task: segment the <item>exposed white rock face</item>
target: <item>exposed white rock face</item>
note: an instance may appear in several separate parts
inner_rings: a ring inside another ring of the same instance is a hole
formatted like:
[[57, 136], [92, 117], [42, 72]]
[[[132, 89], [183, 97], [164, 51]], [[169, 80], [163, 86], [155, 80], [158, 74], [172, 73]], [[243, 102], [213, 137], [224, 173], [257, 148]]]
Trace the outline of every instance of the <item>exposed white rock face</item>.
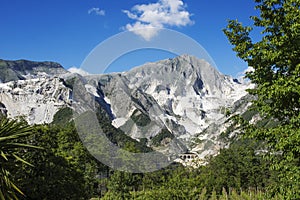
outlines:
[[[176, 58], [161, 61], [153, 63], [148, 63], [140, 67], [135, 68], [127, 72], [118, 74], [103, 75], [99, 77], [99, 83], [101, 91], [109, 102], [114, 117], [113, 124], [117, 127], [121, 127], [128, 120], [135, 109], [143, 110], [151, 119], [155, 118], [167, 127], [172, 132], [180, 138], [187, 140], [203, 131], [211, 124], [215, 123], [220, 124], [225, 121], [225, 110], [231, 108], [236, 101], [248, 93], [244, 90], [251, 86], [248, 84], [242, 84], [235, 81], [231, 77], [223, 75], [214, 68], [207, 62], [188, 55], [184, 55]], [[134, 138], [140, 137], [140, 133], [135, 126], [131, 131], [126, 130], [128, 135]], [[180, 131], [173, 129], [167, 121], [172, 121], [185, 129]], [[149, 133], [144, 134], [149, 137], [155, 133]]]
[[54, 114], [62, 107], [70, 105], [71, 101], [70, 99], [71, 91], [70, 89], [64, 86], [63, 82], [60, 78], [54, 77], [51, 78], [43, 76], [38, 78], [25, 80], [13, 81], [5, 83], [0, 83], [0, 101], [5, 105], [7, 112], [8, 117], [15, 118], [20, 116], [24, 117], [26, 121], [30, 124], [39, 124], [48, 123], [52, 122]]

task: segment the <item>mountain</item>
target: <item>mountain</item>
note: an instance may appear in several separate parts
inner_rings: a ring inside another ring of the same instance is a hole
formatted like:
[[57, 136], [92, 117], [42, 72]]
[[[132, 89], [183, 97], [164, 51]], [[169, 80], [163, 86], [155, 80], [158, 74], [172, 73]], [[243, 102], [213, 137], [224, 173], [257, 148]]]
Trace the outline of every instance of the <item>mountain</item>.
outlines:
[[[136, 140], [147, 139], [149, 146], [160, 146], [159, 150], [164, 151], [168, 143], [175, 137], [181, 141], [188, 150], [200, 153], [202, 157], [215, 152], [226, 144], [221, 143], [219, 139], [220, 134], [227, 129], [226, 122], [228, 118], [225, 111], [230, 112], [235, 108], [241, 98], [247, 94], [246, 89], [253, 85], [240, 83], [231, 77], [222, 74], [208, 63], [195, 57], [187, 55], [183, 55], [176, 58], [164, 60], [152, 63], [148, 63], [142, 66], [134, 68], [127, 72], [102, 75], [84, 76], [87, 80], [86, 88], [89, 88], [91, 94], [98, 95], [102, 103], [108, 110], [114, 126], [122, 130], [128, 135]], [[243, 112], [248, 108], [248, 103], [243, 102], [235, 112]], [[212, 147], [217, 148], [212, 151]]]
[[205, 61], [189, 55], [184, 55], [174, 58], [151, 63], [134, 68], [127, 72], [97, 75], [88, 75], [84, 76], [67, 73], [58, 63], [22, 61], [0, 61], [0, 69], [7, 72], [0, 77], [4, 83], [0, 84], [0, 95], [1, 109], [10, 117], [23, 116], [30, 124], [41, 123], [50, 123], [59, 109], [72, 106], [72, 101], [76, 104], [72, 92], [75, 88], [74, 79], [79, 78], [83, 81], [85, 88], [95, 99], [97, 103], [109, 117], [112, 125], [134, 139], [144, 143], [161, 152], [170, 151], [167, 147], [175, 137], [179, 141], [179, 150], [196, 152], [202, 159], [207, 155], [215, 155], [220, 148], [226, 145], [220, 138], [221, 134], [231, 125], [227, 121], [230, 114], [246, 112], [249, 103], [246, 89], [253, 86], [248, 83], [241, 83], [229, 76], [224, 75]]
[[5, 114], [10, 118], [23, 117], [30, 124], [35, 124], [50, 123], [53, 119], [54, 114], [60, 109], [66, 106], [71, 106], [71, 102], [70, 97], [72, 89], [65, 87], [63, 79], [59, 78], [60, 75], [68, 73], [60, 64], [53, 62], [36, 62], [24, 60], [10, 61], [0, 60], [0, 108], [3, 114]]
[[26, 79], [26, 76], [35, 76], [41, 73], [46, 74], [51, 76], [59, 74], [66, 73], [66, 71], [60, 64], [53, 62], [36, 62], [25, 60], [9, 61], [0, 59], [0, 82], [6, 82]]

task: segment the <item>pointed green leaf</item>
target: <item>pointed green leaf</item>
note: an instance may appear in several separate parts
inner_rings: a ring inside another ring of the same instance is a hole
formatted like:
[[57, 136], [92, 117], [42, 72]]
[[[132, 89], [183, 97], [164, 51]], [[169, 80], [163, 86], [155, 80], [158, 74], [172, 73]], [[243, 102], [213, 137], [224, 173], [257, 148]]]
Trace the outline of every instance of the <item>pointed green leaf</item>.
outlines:
[[15, 154], [12, 154], [16, 159], [24, 163], [25, 164], [26, 164], [33, 167], [33, 165], [21, 158]]

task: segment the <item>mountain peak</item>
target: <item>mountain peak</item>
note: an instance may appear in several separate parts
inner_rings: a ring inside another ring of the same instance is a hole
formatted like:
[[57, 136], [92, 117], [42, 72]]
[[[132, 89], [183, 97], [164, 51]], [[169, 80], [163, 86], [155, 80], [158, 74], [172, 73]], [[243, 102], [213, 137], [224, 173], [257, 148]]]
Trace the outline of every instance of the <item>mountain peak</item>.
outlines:
[[214, 67], [209, 64], [208, 62], [203, 59], [199, 59], [194, 56], [193, 56], [185, 54], [177, 57], [154, 62], [146, 63], [143, 65], [134, 68], [125, 73], [129, 74], [134, 73], [141, 73], [147, 75], [163, 74], [167, 74], [177, 72], [182, 72], [188, 73], [192, 71], [194, 72], [207, 71], [216, 71]]
[[[205, 60], [196, 58], [195, 56], [187, 55], [182, 55], [175, 58], [162, 60], [157, 62], [147, 63], [142, 66], [136, 67], [129, 71], [122, 74], [124, 76], [130, 81], [130, 85], [133, 86], [140, 87], [144, 84], [143, 88], [147, 88], [152, 84], [161, 84], [167, 87], [171, 87], [176, 88], [176, 94], [182, 94], [186, 93], [188, 88], [198, 88], [196, 93], [200, 93], [204, 92], [208, 94], [224, 93], [226, 91], [230, 89], [229, 79], [225, 85], [223, 80], [227, 78], [223, 75]], [[206, 85], [205, 89], [201, 85]], [[204, 90], [200, 92], [202, 89]]]
[[194, 62], [195, 60], [199, 60], [197, 61], [202, 60], [192, 55], [187, 54], [183, 54], [181, 55], [176, 57], [173, 59], [183, 60], [191, 62]]

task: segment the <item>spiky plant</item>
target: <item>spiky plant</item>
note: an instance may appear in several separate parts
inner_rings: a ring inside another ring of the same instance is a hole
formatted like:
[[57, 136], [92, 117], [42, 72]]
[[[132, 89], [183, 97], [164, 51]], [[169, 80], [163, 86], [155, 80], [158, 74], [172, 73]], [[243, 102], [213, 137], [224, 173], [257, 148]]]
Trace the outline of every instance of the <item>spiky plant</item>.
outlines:
[[33, 133], [33, 128], [25, 123], [20, 121], [7, 119], [8, 118], [0, 118], [0, 188], [0, 200], [11, 199], [18, 199], [17, 195], [24, 195], [22, 191], [13, 183], [12, 178], [14, 171], [19, 163], [23, 163], [31, 166], [33, 166], [22, 158], [22, 153], [25, 153], [24, 149], [27, 148], [38, 148], [38, 147], [28, 144], [19, 141], [23, 140]]

